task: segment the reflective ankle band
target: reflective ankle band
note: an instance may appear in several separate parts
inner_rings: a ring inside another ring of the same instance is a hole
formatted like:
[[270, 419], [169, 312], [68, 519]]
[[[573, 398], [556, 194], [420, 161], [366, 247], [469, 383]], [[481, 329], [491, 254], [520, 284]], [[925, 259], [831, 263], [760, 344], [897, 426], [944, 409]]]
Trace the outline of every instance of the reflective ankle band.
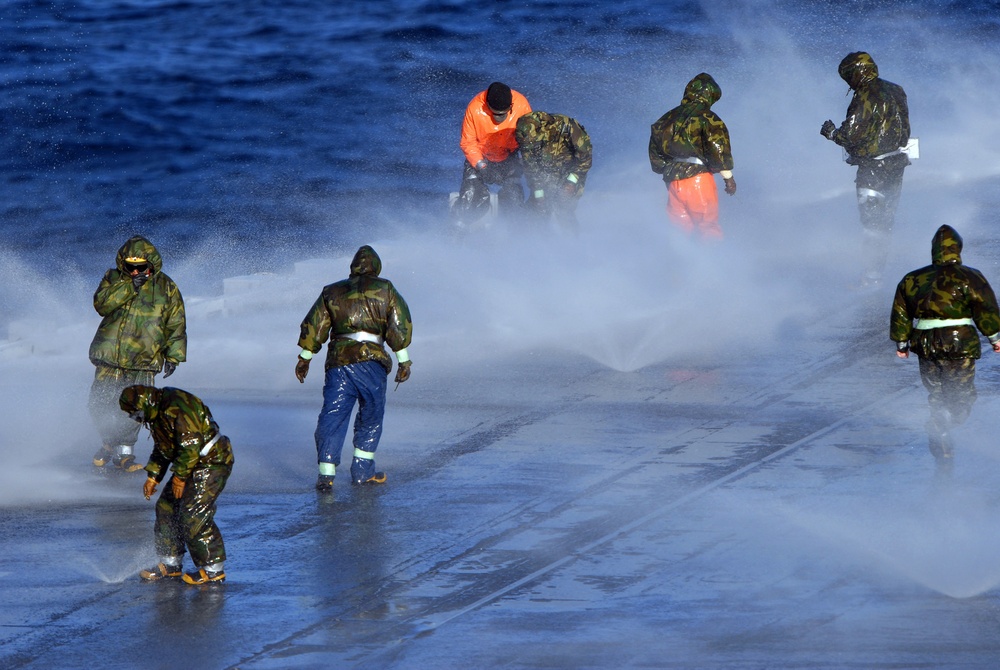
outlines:
[[354, 453], [354, 457], [365, 460], [374, 460], [375, 453], [361, 450], [362, 449], [355, 448]]
[[308, 361], [313, 357], [313, 353], [306, 349], [302, 349], [298, 357]]
[[347, 339], [359, 342], [368, 342], [381, 345], [383, 342], [383, 338], [379, 335], [363, 331], [357, 331], [359, 332], [337, 334], [334, 339]]
[[409, 358], [408, 353], [406, 347], [395, 352], [398, 363], [402, 363], [409, 362]]
[[210, 451], [221, 438], [221, 432], [219, 432], [210, 440], [205, 444], [199, 453], [199, 455], [203, 457], [207, 455]]
[[968, 318], [962, 319], [918, 319], [913, 327], [918, 330], [926, 330], [936, 328], [970, 325], [969, 326], [975, 325], [973, 319]]
[[335, 476], [336, 467], [334, 463], [320, 462], [319, 465], [319, 474], [327, 476]]
[[543, 198], [544, 196], [544, 191], [543, 189], [540, 189], [533, 191], [533, 197], [536, 198]]

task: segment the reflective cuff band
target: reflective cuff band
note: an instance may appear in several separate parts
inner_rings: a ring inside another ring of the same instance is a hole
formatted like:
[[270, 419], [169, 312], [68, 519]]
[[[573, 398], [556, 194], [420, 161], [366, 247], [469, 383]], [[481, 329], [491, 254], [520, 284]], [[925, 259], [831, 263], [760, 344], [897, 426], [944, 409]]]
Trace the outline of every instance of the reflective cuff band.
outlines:
[[383, 342], [383, 338], [379, 335], [363, 331], [357, 331], [359, 332], [337, 334], [334, 339], [347, 339], [359, 342], [367, 342], [381, 345]]
[[998, 332], [998, 333], [994, 335], [989, 337], [988, 340], [989, 341], [991, 345], [996, 343], [996, 342], [1000, 341], [1000, 332]]
[[577, 184], [579, 180], [578, 176], [574, 173], [571, 173], [567, 176], [567, 180], [574, 184]]
[[221, 432], [218, 432], [212, 439], [206, 443], [200, 451], [199, 455], [203, 457], [207, 455], [215, 445], [222, 438]]
[[538, 198], [543, 198], [544, 196], [544, 190], [540, 189], [533, 191], [533, 197]]
[[403, 348], [395, 352], [398, 363], [404, 363], [410, 361], [407, 349]]
[[365, 460], [374, 460], [375, 453], [361, 450], [362, 449], [355, 448], [354, 453], [354, 457]]
[[313, 353], [306, 349], [302, 349], [298, 357], [308, 361], [313, 357]]
[[336, 468], [335, 464], [332, 463], [320, 462], [318, 468], [319, 466], [319, 474], [327, 476], [335, 476]]
[[725, 179], [728, 180], [728, 179], [732, 179], [733, 175], [732, 171], [730, 170], [721, 170], [719, 174]]
[[962, 319], [918, 319], [913, 327], [918, 330], [926, 330], [936, 328], [963, 326], [974, 326], [974, 321], [970, 318]]

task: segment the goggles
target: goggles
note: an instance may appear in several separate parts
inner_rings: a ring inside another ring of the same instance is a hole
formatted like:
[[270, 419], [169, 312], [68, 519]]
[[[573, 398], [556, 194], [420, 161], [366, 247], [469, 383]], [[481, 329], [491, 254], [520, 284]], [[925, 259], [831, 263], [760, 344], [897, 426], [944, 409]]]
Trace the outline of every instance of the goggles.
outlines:
[[147, 274], [150, 270], [150, 266], [148, 262], [129, 262], [127, 261], [123, 263], [123, 267], [126, 273], [131, 274]]

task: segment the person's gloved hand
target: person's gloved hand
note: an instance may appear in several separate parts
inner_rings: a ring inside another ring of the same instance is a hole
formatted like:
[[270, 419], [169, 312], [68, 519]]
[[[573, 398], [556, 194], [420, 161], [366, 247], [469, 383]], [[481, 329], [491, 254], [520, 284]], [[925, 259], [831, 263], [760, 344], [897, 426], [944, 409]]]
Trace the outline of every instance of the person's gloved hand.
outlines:
[[563, 194], [569, 197], [572, 197], [576, 195], [578, 190], [578, 185], [568, 181], [562, 187]]
[[827, 139], [832, 140], [836, 127], [832, 120], [827, 120], [822, 125], [820, 133]]
[[737, 188], [735, 178], [731, 177], [724, 180], [725, 188], [725, 192], [731, 196], [736, 194]]
[[411, 361], [406, 361], [398, 364], [397, 373], [394, 379], [395, 382], [400, 383], [407, 381], [410, 376]]
[[146, 500], [149, 500], [153, 493], [155, 493], [157, 489], [157, 481], [153, 476], [148, 477], [143, 486], [143, 493]]
[[482, 159], [474, 166], [477, 171], [482, 171], [486, 169], [488, 165], [487, 159]]
[[172, 375], [176, 369], [177, 363], [169, 360], [165, 360], [163, 367], [163, 377], [164, 379]]
[[172, 491], [175, 498], [179, 500], [182, 498], [184, 492], [186, 481], [175, 476], [173, 476], [171, 482]]
[[133, 285], [134, 289], [138, 292], [141, 287], [148, 281], [150, 275], [144, 273], [140, 273], [135, 275], [131, 278]]
[[310, 364], [310, 360], [299, 357], [295, 367], [295, 377], [303, 384], [308, 374]]

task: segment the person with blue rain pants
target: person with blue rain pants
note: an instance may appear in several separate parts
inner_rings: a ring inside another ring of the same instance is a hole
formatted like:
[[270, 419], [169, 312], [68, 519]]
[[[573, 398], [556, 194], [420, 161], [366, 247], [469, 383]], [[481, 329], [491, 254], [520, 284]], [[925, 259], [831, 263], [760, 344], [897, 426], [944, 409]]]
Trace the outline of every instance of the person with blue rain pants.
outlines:
[[409, 379], [411, 362], [407, 350], [412, 338], [412, 325], [408, 305], [389, 280], [379, 277], [382, 268], [381, 259], [371, 246], [360, 247], [352, 260], [349, 278], [325, 286], [301, 324], [298, 344], [301, 349], [295, 368], [296, 378], [304, 384], [312, 357], [320, 351], [324, 342], [329, 342], [325, 365], [324, 398], [315, 433], [319, 471], [316, 487], [320, 492], [332, 489], [353, 408], [358, 405], [353, 438], [354, 453], [350, 471], [352, 484], [383, 484], [387, 474], [375, 470], [374, 456], [382, 433], [388, 375], [393, 364], [383, 345], [387, 344], [395, 354], [398, 366], [394, 382], [401, 383]]

